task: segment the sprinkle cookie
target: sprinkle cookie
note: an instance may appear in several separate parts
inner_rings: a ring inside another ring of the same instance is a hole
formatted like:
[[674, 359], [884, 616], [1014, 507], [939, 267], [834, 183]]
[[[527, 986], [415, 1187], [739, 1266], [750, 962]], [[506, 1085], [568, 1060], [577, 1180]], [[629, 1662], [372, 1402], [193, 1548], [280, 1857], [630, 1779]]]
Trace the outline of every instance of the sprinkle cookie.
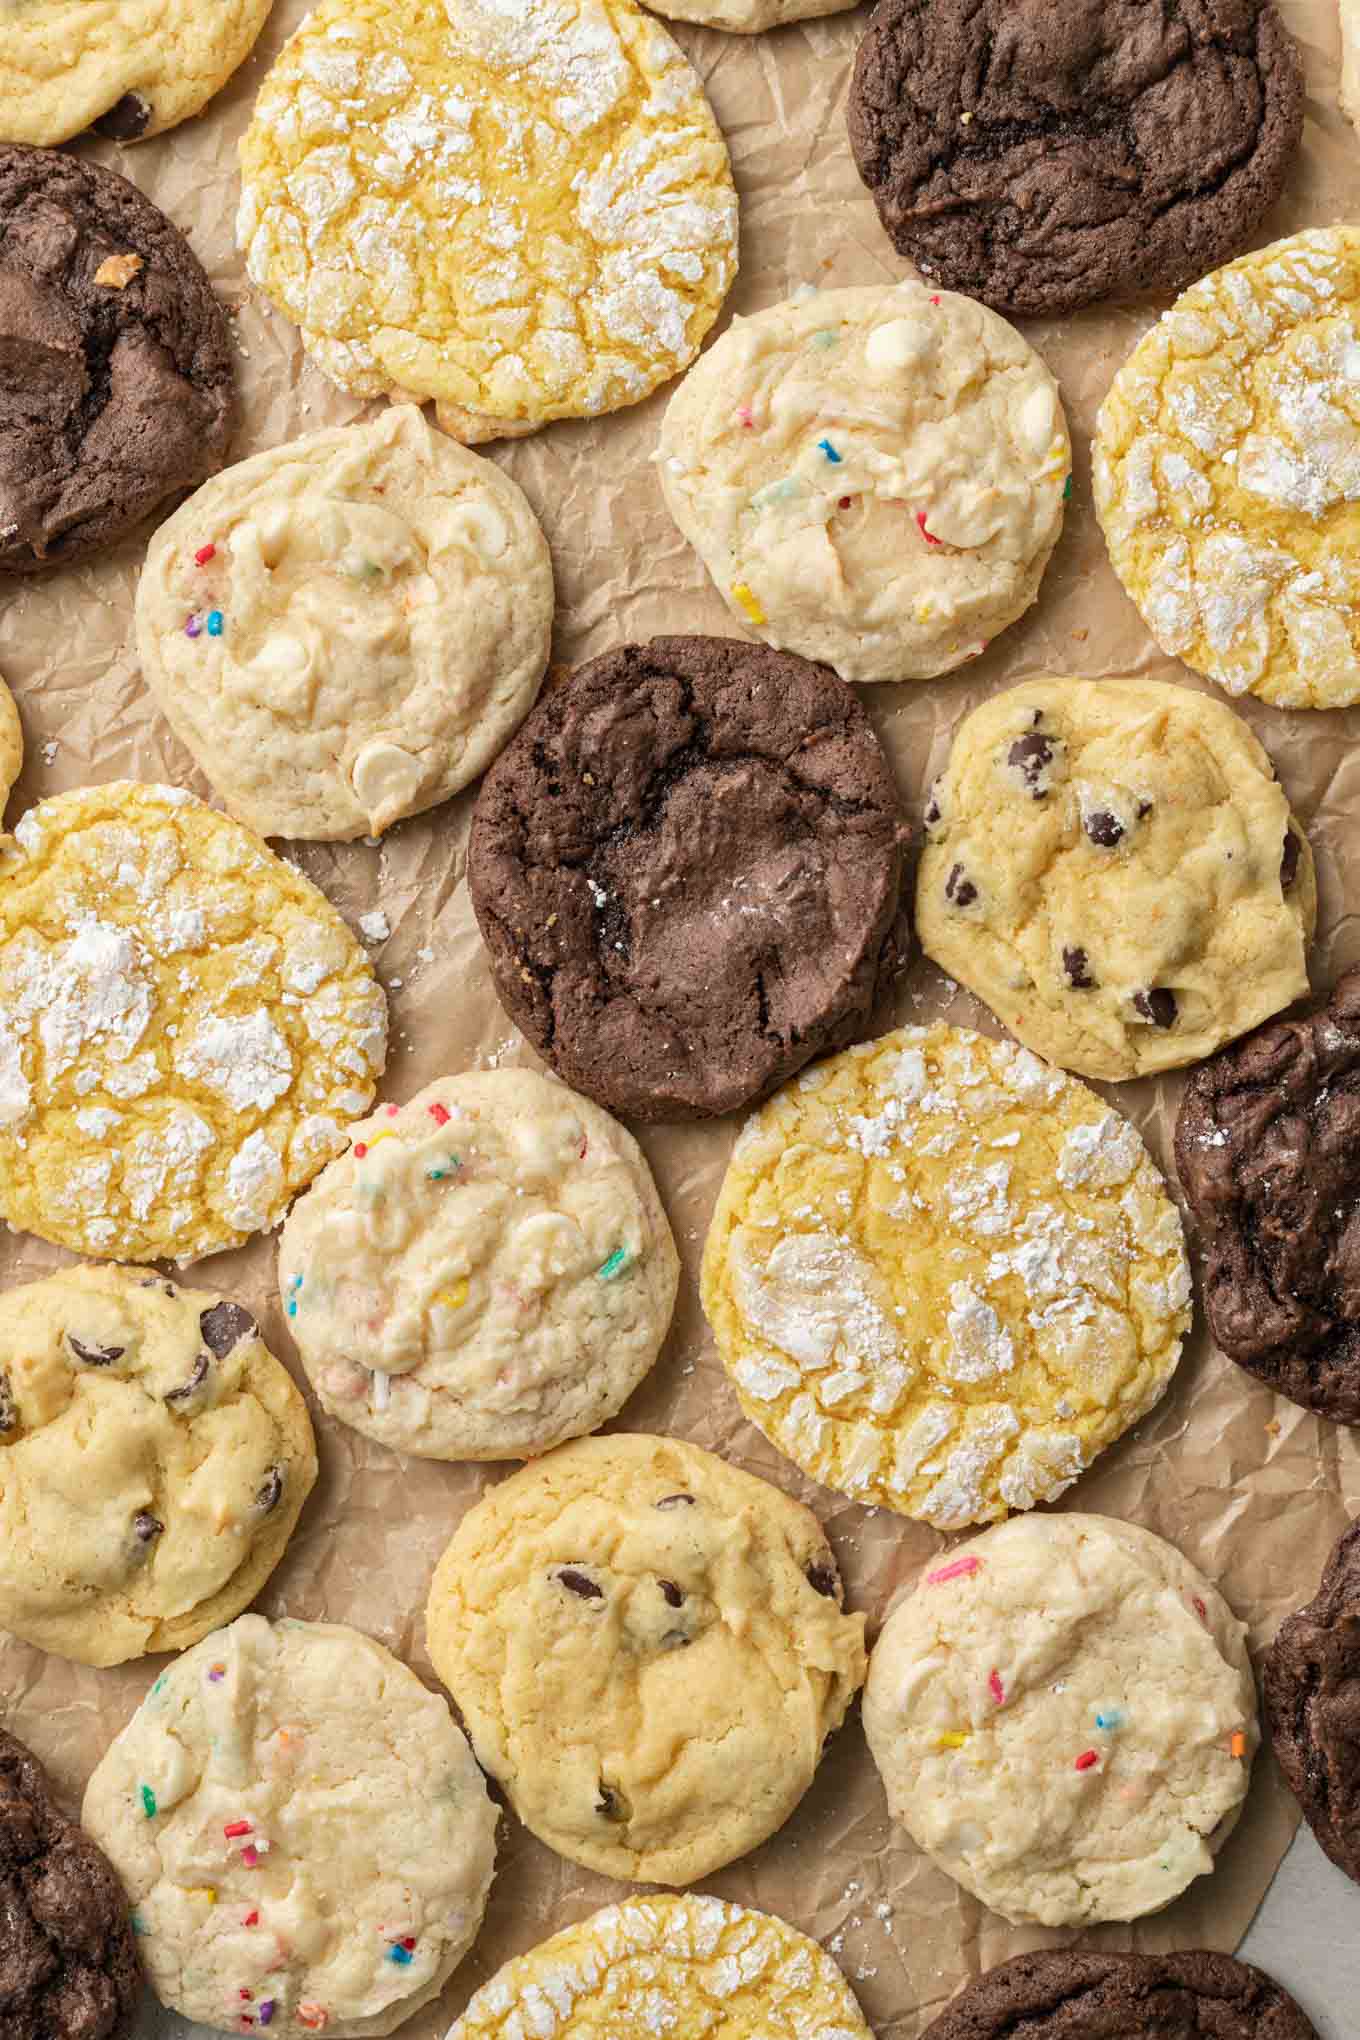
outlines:
[[702, 1304], [746, 1415], [809, 1475], [860, 1500], [954, 1531], [1053, 1499], [1161, 1397], [1174, 1371], [1190, 1320], [1190, 1283], [1179, 1216], [1135, 1129], [1085, 1087], [1021, 1049], [940, 1023], [904, 1029], [824, 1062], [784, 1089], [749, 1122], [734, 1151], [705, 1245]]
[[1235, 694], [1249, 692], [1282, 707], [1336, 708], [1360, 701], [1360, 416], [1353, 396], [1360, 357], [1360, 228], [1340, 226], [1303, 232], [1245, 257], [1191, 287], [1149, 332], [1118, 373], [1099, 415], [1094, 457], [1095, 501], [1114, 567], [1160, 646]]
[[873, 1654], [863, 1708], [866, 1734], [893, 1812], [922, 1850], [967, 1890], [1010, 1922], [1072, 1927], [1136, 1918], [1164, 1907], [1208, 1870], [1240, 1815], [1259, 1738], [1254, 1683], [1242, 1625], [1212, 1586], [1169, 1544], [1141, 1528], [1099, 1516], [1059, 1514], [1016, 1519], [942, 1555], [890, 1615]]
[[1199, 1950], [1153, 1955], [1110, 1954], [1073, 1948], [1026, 1954], [987, 1972], [959, 1994], [922, 2036], [924, 2040], [1036, 2040], [1115, 2040], [1115, 2036], [1164, 2036], [1164, 2040], [1319, 2040], [1294, 1999], [1261, 1971], [1221, 1953]]
[[670, 18], [734, 33], [751, 35], [784, 25], [845, 11], [855, 0], [665, 0], [665, 4], [654, 9]]
[[847, 681], [888, 681], [930, 677], [960, 666], [1031, 605], [1062, 525], [1071, 450], [1056, 383], [1021, 335], [981, 305], [910, 282], [891, 287], [809, 292], [732, 325], [689, 373], [667, 408], [657, 461], [667, 505], [738, 620], [770, 644], [830, 663]]
[[1356, 1709], [1357, 1682], [1360, 1678], [1360, 1523], [1349, 1526], [1330, 1555], [1315, 1599], [1286, 1619], [1265, 1661], [1265, 1697], [1275, 1753], [1285, 1776], [1321, 1846], [1343, 1872], [1360, 1884], [1360, 1721]]
[[547, 544], [523, 494], [499, 469], [430, 428], [418, 408], [402, 404], [361, 423], [315, 434], [255, 456], [211, 480], [159, 528], [149, 551], [137, 593], [137, 641], [144, 673], [166, 717], [236, 816], [265, 835], [342, 840], [374, 834], [456, 792], [481, 771], [531, 706], [547, 664], [554, 588]]
[[185, 1262], [236, 1244], [279, 1221], [292, 1197], [345, 1143], [345, 1126], [369, 1110], [386, 1049], [386, 1005], [361, 947], [326, 898], [250, 833], [179, 788], [115, 782], [44, 801], [25, 815], [0, 857], [0, 1206], [9, 1223], [76, 1251], [140, 1262], [170, 1256]]
[[349, 1627], [244, 1616], [177, 1659], [159, 1679], [94, 1771], [86, 1793], [82, 1820], [111, 1856], [132, 1902], [140, 1952], [161, 2003], [202, 2024], [238, 2034], [263, 2028], [292, 2040], [323, 2030], [335, 2040], [386, 2035], [439, 1993], [477, 1936], [492, 1880], [497, 1816], [471, 1754], [445, 1703], [376, 1642]]
[[263, 87], [244, 143], [238, 236], [252, 281], [299, 326], [318, 366], [350, 393], [436, 399], [444, 429], [470, 443], [635, 403], [688, 365], [716, 316], [736, 270], [736, 200], [725, 146], [693, 69], [664, 29], [629, 0], [325, 0], [321, 0], [286, 47]]
[[1199, 1060], [1308, 991], [1306, 949], [1316, 924], [1317, 894], [1311, 850], [1259, 741], [1227, 704], [1185, 688], [1150, 681], [1042, 679], [1016, 687], [982, 704], [957, 729], [947, 768], [932, 790], [916, 897], [917, 927], [928, 955], [983, 999], [1024, 1045], [1083, 1076], [1112, 1080], [1154, 1074]]
[[0, 678], [0, 818], [8, 801], [10, 793], [22, 770], [23, 758], [23, 733], [18, 711], [8, 686]]
[[814, 1941], [774, 1916], [701, 1895], [685, 1894], [628, 1898], [559, 1933], [503, 1966], [473, 1997], [447, 2040], [512, 2040], [529, 2031], [547, 2040], [636, 2040], [644, 2024], [684, 2040], [719, 2031], [723, 2040], [873, 2040], [837, 1964]]
[[284, 1225], [278, 1278], [289, 1325], [324, 1410], [397, 1450], [431, 1458], [491, 1460], [529, 1457], [595, 1428], [619, 1409], [655, 1360], [668, 1329], [678, 1287], [679, 1259], [644, 1156], [628, 1133], [600, 1109], [531, 1070], [502, 1069], [452, 1076], [354, 1128], [351, 1151], [330, 1164]]
[[695, 1446], [670, 1438], [628, 1434], [570, 1443], [488, 1491], [464, 1519], [435, 1572], [426, 1615], [431, 1660], [455, 1697], [484, 1768], [503, 1785], [521, 1821], [560, 1854], [610, 1877], [679, 1886], [705, 1877], [758, 1845], [785, 1822], [811, 1784], [825, 1741], [839, 1725], [863, 1678], [863, 1618], [845, 1614], [836, 1563], [816, 1517], [776, 1489]]

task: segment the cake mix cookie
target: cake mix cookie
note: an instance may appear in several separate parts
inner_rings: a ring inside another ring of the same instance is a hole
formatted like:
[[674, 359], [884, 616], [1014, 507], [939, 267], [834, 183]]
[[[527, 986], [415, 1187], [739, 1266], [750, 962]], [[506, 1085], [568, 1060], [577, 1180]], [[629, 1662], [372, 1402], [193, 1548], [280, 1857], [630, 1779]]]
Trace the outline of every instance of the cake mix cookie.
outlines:
[[464, 1519], [434, 1574], [427, 1613], [427, 1644], [436, 1669], [454, 1695], [483, 1766], [503, 1785], [520, 1820], [559, 1854], [611, 1877], [681, 1886], [706, 1876], [757, 1846], [788, 1819], [811, 1783], [824, 1746], [864, 1678], [863, 1618], [846, 1614], [837, 1566], [816, 1517], [779, 1491], [688, 1442], [632, 1434], [582, 1440], [561, 1448], [488, 1491]]
[[23, 734], [17, 707], [7, 685], [0, 678], [0, 818], [8, 801], [10, 793], [21, 772], [23, 760]]
[[1085, 1076], [1116, 1081], [1195, 1063], [1307, 992], [1306, 950], [1316, 924], [1317, 893], [1311, 851], [1261, 744], [1226, 704], [1185, 688], [1150, 681], [1041, 679], [1012, 689], [980, 705], [958, 728], [945, 772], [932, 790], [916, 895], [916, 920], [923, 948], [941, 967], [977, 993], [1026, 1047]]
[[126, 1899], [111, 1865], [91, 1838], [63, 1812], [37, 1759], [17, 1740], [0, 1730], [0, 1998], [7, 2040], [123, 2040], [130, 2035], [141, 1992], [141, 1978]]
[[1264, 1690], [1275, 1753], [1287, 1781], [1325, 1852], [1347, 1875], [1360, 1882], [1360, 1524], [1353, 1523], [1332, 1551], [1315, 1599], [1285, 1621], [1266, 1660]]
[[961, 665], [1031, 605], [1061, 528], [1071, 451], [1057, 385], [1021, 335], [981, 304], [911, 284], [805, 293], [731, 326], [689, 373], [665, 412], [657, 461], [667, 505], [739, 621], [771, 644], [829, 663], [848, 681], [885, 681], [930, 677]]
[[1102, 297], [1180, 287], [1244, 245], [1279, 194], [1303, 129], [1303, 78], [1298, 53], [1271, 0], [1161, 0], [1152, 11], [1140, 0], [1093, 0], [1060, 9], [995, 0], [880, 0], [859, 49], [848, 103], [849, 134], [856, 161], [892, 243], [931, 279], [1017, 315], [1057, 315]]
[[512, 0], [321, 0], [290, 41], [264, 84], [241, 149], [242, 195], [237, 234], [252, 282], [298, 325], [323, 371], [351, 393], [437, 399], [444, 428], [469, 443], [634, 403], [689, 364], [717, 314], [736, 269], [736, 198], [725, 146], [695, 73], [663, 27], [628, 0], [556, 0], [528, 9]]
[[1191, 1074], [1176, 1126], [1176, 1167], [1201, 1240], [1204, 1305], [1213, 1337], [1228, 1357], [1287, 1398], [1336, 1422], [1360, 1425], [1360, 1241], [1352, 1218], [1360, 1183], [1353, 1100], [1360, 1075], [1360, 969], [1341, 977], [1326, 1004], [1311, 1014], [1266, 1027]]
[[380, 1645], [352, 1628], [246, 1615], [178, 1658], [156, 1683], [92, 1774], [85, 1798], [83, 1820], [110, 1855], [128, 1892], [148, 1975], [162, 2003], [198, 2023], [237, 2033], [262, 2028], [290, 2037], [386, 2035], [438, 1994], [477, 1936], [492, 1879], [497, 1816], [467, 1744], [444, 1703]]
[[1166, 1906], [1212, 1865], [1241, 1811], [1258, 1742], [1256, 1695], [1243, 1626], [1206, 1579], [1170, 1545], [1143, 1529], [1098, 1516], [1057, 1514], [1013, 1520], [939, 1557], [889, 1617], [873, 1653], [864, 1703], [865, 1730], [894, 1815], [926, 1854], [974, 1896], [1012, 1922], [1074, 1927], [1137, 1918]]
[[404, 405], [257, 455], [211, 480], [159, 528], [149, 550], [136, 597], [137, 640], [143, 672], [165, 715], [233, 812], [265, 835], [343, 840], [372, 834], [453, 794], [482, 770], [532, 705], [547, 665], [553, 609], [552, 571], [546, 541], [523, 494], [499, 469], [430, 428], [419, 409]]
[[82, 1663], [109, 1666], [146, 1653], [182, 1649], [248, 1606], [279, 1561], [316, 1477], [316, 1456], [306, 1406], [284, 1367], [267, 1351], [252, 1316], [239, 1304], [146, 1274], [107, 1266], [71, 1268], [3, 1294], [0, 1335], [0, 1626], [29, 1642]]
[[1353, 394], [1360, 339], [1360, 228], [1339, 226], [1304, 232], [1249, 255], [1192, 286], [1147, 334], [1118, 373], [1099, 415], [1094, 452], [1094, 496], [1113, 566], [1159, 645], [1234, 694], [1248, 692], [1283, 707], [1336, 708], [1360, 701], [1360, 420]]
[[325, 1411], [399, 1451], [441, 1460], [527, 1458], [596, 1428], [620, 1408], [653, 1364], [669, 1326], [678, 1286], [679, 1258], [645, 1158], [629, 1134], [600, 1109], [532, 1070], [499, 1069], [449, 1077], [354, 1128], [350, 1153], [333, 1161], [293, 1210], [280, 1239], [279, 1284], [290, 1327], [312, 1384]]
[[740, 34], [754, 34], [792, 23], [845, 11], [856, 0], [665, 0], [665, 4], [654, 9], [670, 18]]
[[549, 2030], [600, 2040], [635, 2040], [643, 2023], [667, 2019], [666, 2031], [685, 2036], [720, 2031], [723, 2040], [873, 2040], [850, 1989], [835, 1962], [812, 1940], [783, 1920], [708, 1896], [685, 1894], [628, 1898], [589, 1917], [504, 1965], [473, 1997], [447, 2040], [511, 2040], [547, 2021]]
[[966, 1988], [928, 2029], [922, 2040], [1009, 2040], [1022, 2032], [1026, 2040], [1113, 2040], [1113, 2036], [1158, 2034], [1168, 2040], [1318, 2040], [1313, 2028], [1290, 1995], [1260, 1970], [1218, 1952], [1200, 1950], [1154, 1955], [1127, 1955], [1071, 1949], [1025, 1954], [990, 1971]]
[[[131, 183], [91, 162], [45, 149], [0, 144], [0, 573], [26, 573], [84, 557], [110, 545], [176, 494], [199, 483], [224, 463], [235, 419], [234, 368], [225, 317], [195, 256], [179, 231]], [[0, 31], [0, 53], [8, 50], [12, 27]]]
[[616, 1112], [644, 1119], [708, 1117], [751, 1103], [812, 1058], [864, 1031], [878, 991], [900, 966], [905, 933], [896, 926], [907, 833], [886, 759], [859, 701], [829, 671], [788, 655], [726, 639], [667, 637], [605, 653], [547, 694], [488, 775], [477, 798], [468, 853], [469, 888], [502, 1003], [566, 1081]]
[[293, 1195], [346, 1145], [346, 1125], [368, 1112], [385, 1057], [387, 1005], [360, 945], [324, 896], [246, 830], [180, 789], [123, 781], [61, 795], [30, 809], [0, 853], [0, 1210], [12, 1225], [80, 1252], [128, 1260], [193, 1259], [237, 1244], [281, 1219]]

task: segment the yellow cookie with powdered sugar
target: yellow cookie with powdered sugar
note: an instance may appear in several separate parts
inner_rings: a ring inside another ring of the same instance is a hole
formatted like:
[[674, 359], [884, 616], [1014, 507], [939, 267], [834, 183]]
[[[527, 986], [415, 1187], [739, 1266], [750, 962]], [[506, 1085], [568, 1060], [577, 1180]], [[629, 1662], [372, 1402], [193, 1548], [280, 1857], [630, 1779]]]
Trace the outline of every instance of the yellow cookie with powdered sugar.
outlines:
[[854, 1497], [952, 1531], [1056, 1498], [1165, 1392], [1190, 1322], [1190, 1282], [1180, 1218], [1136, 1130], [1086, 1087], [1020, 1048], [943, 1024], [906, 1028], [817, 1065], [783, 1089], [748, 1122], [731, 1159], [707, 1240], [702, 1273], [703, 1305], [747, 1416], [807, 1474]]

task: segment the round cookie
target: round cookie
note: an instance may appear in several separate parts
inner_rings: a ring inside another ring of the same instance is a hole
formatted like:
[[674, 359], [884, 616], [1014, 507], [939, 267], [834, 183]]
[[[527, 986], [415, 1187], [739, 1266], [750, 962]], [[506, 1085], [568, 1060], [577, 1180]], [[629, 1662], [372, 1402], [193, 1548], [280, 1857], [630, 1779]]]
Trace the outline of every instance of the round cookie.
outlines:
[[17, 1740], [0, 1729], [0, 1998], [9, 2040], [124, 2040], [131, 2032], [143, 1986], [125, 1898], [112, 1867], [93, 1840], [63, 1812], [37, 1759]]
[[235, 815], [264, 834], [335, 841], [373, 834], [450, 796], [480, 773], [532, 705], [547, 664], [553, 612], [552, 570], [546, 541], [521, 490], [496, 467], [430, 428], [419, 409], [404, 405], [257, 455], [212, 479], [160, 527], [150, 547], [136, 597], [137, 642], [144, 674], [166, 717]]
[[315, 1447], [304, 1401], [241, 1305], [146, 1274], [108, 1266], [71, 1268], [5, 1293], [0, 1326], [0, 1625], [26, 1641], [82, 1663], [106, 1667], [151, 1652], [181, 1650], [249, 1606], [279, 1561], [317, 1475]]
[[840, 1723], [864, 1676], [863, 1618], [843, 1613], [840, 1575], [817, 1518], [780, 1491], [689, 1443], [632, 1433], [581, 1440], [560, 1448], [487, 1492], [465, 1518], [435, 1571], [427, 1611], [427, 1643], [434, 1666], [455, 1697], [483, 1767], [502, 1785], [523, 1824], [562, 1856], [611, 1877], [681, 1886], [706, 1876], [762, 1843], [788, 1819], [812, 1782], [823, 1746]]
[[1340, 226], [1303, 232], [1238, 260], [1188, 289], [1136, 347], [1115, 378], [1099, 414], [1093, 464], [1095, 503], [1115, 570], [1159, 645], [1234, 694], [1249, 692], [1282, 707], [1336, 708], [1360, 701], [1360, 414], [1353, 395], [1354, 364], [1360, 349], [1360, 228]]
[[161, 1677], [95, 1769], [86, 1793], [82, 1818], [116, 1865], [133, 1905], [141, 1955], [160, 2001], [193, 2021], [232, 2032], [262, 2028], [290, 2040], [323, 2030], [335, 2040], [385, 2035], [438, 1995], [476, 1937], [492, 1880], [497, 1816], [470, 1751], [445, 1702], [379, 1644], [349, 1627], [244, 1616], [179, 1657]]
[[1243, 1626], [1206, 1579], [1168, 1543], [1141, 1528], [1099, 1516], [1056, 1514], [1015, 1519], [943, 1554], [890, 1615], [872, 1655], [864, 1703], [864, 1728], [892, 1810], [920, 1849], [968, 1891], [1009, 1921], [1055, 1927], [1134, 1919], [1162, 1908], [1208, 1870], [1239, 1817], [1258, 1740], [1256, 1695]]
[[756, 34], [781, 26], [846, 11], [856, 0], [665, 0], [652, 9], [669, 18], [739, 34]]
[[986, 1973], [957, 1996], [927, 2030], [922, 2040], [1009, 2040], [1022, 2032], [1026, 2040], [1115, 2040], [1115, 2036], [1158, 2035], [1160, 2040], [1319, 2040], [1313, 2028], [1290, 1995], [1261, 1971], [1218, 1952], [1199, 1950], [1153, 1955], [1129, 1955], [1070, 1949], [1025, 1954]]
[[666, 409], [657, 457], [666, 504], [735, 615], [766, 642], [830, 664], [848, 681], [888, 681], [935, 676], [965, 662], [1031, 605], [1061, 528], [1072, 453], [1057, 387], [1044, 364], [1017, 332], [982, 305], [907, 282], [895, 286], [808, 292], [730, 326], [688, 374]]
[[8, 801], [10, 793], [21, 772], [23, 760], [23, 734], [17, 707], [8, 687], [0, 677], [0, 818]]
[[945, 771], [932, 790], [915, 898], [921, 946], [940, 966], [978, 995], [1026, 1047], [1084, 1076], [1112, 1081], [1153, 1074], [1200, 1060], [1308, 991], [1306, 950], [1316, 925], [1317, 895], [1312, 853], [1260, 742], [1228, 705], [1188, 689], [1153, 681], [1040, 679], [983, 702], [958, 728]]
[[1017, 315], [1056, 315], [1105, 297], [1175, 289], [1226, 259], [1246, 242], [1280, 193], [1303, 128], [1304, 85], [1299, 55], [1271, 0], [1157, 0], [1091, 0], [1057, 8], [1038, 0], [880, 0], [859, 47], [848, 102], [849, 136], [857, 165], [893, 245], [933, 280]]
[[399, 1451], [439, 1460], [528, 1458], [597, 1427], [619, 1410], [654, 1362], [668, 1330], [678, 1288], [679, 1258], [645, 1158], [629, 1134], [601, 1110], [532, 1070], [498, 1069], [449, 1077], [354, 1128], [351, 1152], [331, 1162], [287, 1219], [279, 1246], [279, 1285], [291, 1330], [320, 1404], [329, 1414]]
[[129, 182], [92, 162], [43, 149], [0, 143], [0, 545], [0, 573], [24, 574], [86, 557], [114, 543], [172, 497], [217, 470], [226, 456], [236, 416], [234, 365], [225, 316], [194, 254], [178, 229]]
[[1360, 1611], [1360, 1524], [1358, 1520], [1345, 1532], [1330, 1555], [1315, 1599], [1285, 1620], [1265, 1661], [1264, 1695], [1274, 1750], [1286, 1779], [1316, 1837], [1333, 1863], [1360, 1884]]
[[550, 2031], [592, 2040], [635, 2040], [652, 2010], [680, 2040], [719, 2031], [723, 2040], [873, 2040], [849, 1987], [836, 1964], [817, 1943], [779, 1918], [707, 1896], [689, 1894], [634, 1896], [594, 1914], [507, 1963], [474, 1995], [447, 2040], [512, 2040], [550, 2018]]
[[621, 647], [593, 661], [546, 695], [482, 783], [468, 847], [468, 885], [502, 1002], [529, 1039], [567, 1082], [616, 1112], [646, 1120], [706, 1118], [751, 1103], [818, 1054], [863, 1032], [879, 992], [901, 966], [905, 930], [896, 926], [907, 833], [885, 755], [859, 702], [831, 673], [793, 656], [728, 640], [687, 635]]
[[248, 831], [178, 788], [123, 781], [60, 795], [29, 810], [0, 854], [0, 1209], [11, 1225], [80, 1252], [135, 1261], [172, 1257], [185, 1262], [237, 1244], [280, 1221], [292, 1197], [346, 1142], [345, 1126], [370, 1108], [386, 1049], [386, 1001], [359, 943], [324, 896]]
[[129, 142], [159, 134], [198, 112], [247, 58], [268, 17], [273, 0], [217, 0], [208, 8], [185, 0], [0, 0], [0, 139], [47, 146], [61, 143], [91, 127], [112, 140]]
[[783, 1090], [748, 1123], [732, 1155], [705, 1245], [701, 1301], [746, 1416], [810, 1476], [857, 1499], [952, 1531], [1054, 1499], [1160, 1398], [1174, 1372], [1190, 1320], [1190, 1281], [1179, 1216], [1136, 1130], [1088, 1089], [1020, 1048], [939, 1023], [902, 1029], [820, 1065]]
[[321, 0], [294, 35], [266, 80], [241, 147], [242, 195], [237, 234], [252, 282], [302, 329], [310, 352], [330, 378], [355, 395], [401, 394], [438, 402], [444, 428], [468, 443], [634, 404], [688, 365], [716, 316], [736, 270], [736, 198], [725, 146], [694, 71], [665, 30], [628, 0], [547, 0], [530, 10], [508, 0]]

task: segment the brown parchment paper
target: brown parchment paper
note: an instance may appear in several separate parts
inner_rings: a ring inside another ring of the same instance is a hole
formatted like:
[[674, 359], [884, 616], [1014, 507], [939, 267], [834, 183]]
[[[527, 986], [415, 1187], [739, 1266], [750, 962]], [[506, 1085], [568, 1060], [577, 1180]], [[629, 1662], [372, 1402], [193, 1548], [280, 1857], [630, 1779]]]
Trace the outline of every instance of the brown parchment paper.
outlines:
[[[1170, 1395], [1069, 1497], [1072, 1506], [1128, 1517], [1170, 1538], [1218, 1582], [1263, 1649], [1286, 1612], [1313, 1592], [1327, 1549], [1360, 1504], [1360, 1439], [1271, 1396], [1212, 1351], [1199, 1322]], [[912, 2040], [965, 1979], [1020, 1949], [1065, 1938], [1007, 1928], [927, 1863], [891, 1822], [855, 1713], [832, 1745], [813, 1790], [786, 1830], [705, 1888], [780, 1913], [823, 1940], [841, 1960], [881, 2040]], [[751, 39], [678, 27], [730, 142], [742, 203], [742, 270], [728, 312], [753, 312], [798, 286], [880, 282], [903, 274], [854, 170], [844, 132], [844, 104], [861, 11]], [[982, 697], [1030, 675], [1145, 673], [1201, 685], [1158, 653], [1108, 567], [1090, 504], [1089, 435], [1110, 376], [1162, 305], [1100, 308], [1025, 329], [1060, 378], [1077, 451], [1070, 517], [1036, 607], [960, 678], [864, 690], [915, 821], [958, 719]], [[651, 461], [665, 393], [635, 410], [491, 449], [527, 491], [551, 540], [560, 600], [555, 658], [570, 663], [657, 631], [736, 632], [729, 615], [665, 514]], [[145, 693], [129, 638], [140, 542], [94, 564], [0, 589], [0, 666], [19, 698], [28, 750], [9, 823], [32, 801], [71, 786], [123, 776], [180, 781], [211, 797]], [[470, 798], [396, 828], [381, 847], [283, 846], [351, 919], [380, 907], [393, 932], [373, 953], [391, 997], [394, 1040], [384, 1094], [400, 1100], [450, 1070], [531, 1058], [495, 1000], [462, 878]], [[455, 1524], [495, 1471], [401, 1460], [336, 1424], [318, 1420], [323, 1477], [261, 1606], [266, 1613], [351, 1622], [378, 1637], [431, 1681], [421, 1617], [430, 1572]], [[642, 1133], [686, 1260], [675, 1329], [657, 1367], [619, 1421], [688, 1436], [805, 1497], [826, 1520], [857, 1606], [876, 1632], [892, 1596], [941, 1542], [930, 1530], [816, 1489], [744, 1422], [706, 1335], [694, 1286], [703, 1234], [735, 1129], [730, 1123]], [[203, 116], [158, 141], [95, 153], [131, 177], [187, 231], [234, 317], [245, 406], [237, 458], [361, 412], [305, 362], [290, 326], [250, 298], [233, 242], [236, 143], [266, 66], [305, 11], [305, 0], [279, 0], [257, 54]], [[1312, 974], [1319, 989], [1360, 955], [1360, 712], [1292, 715], [1247, 701], [1241, 708], [1267, 745], [1318, 853], [1322, 909]], [[72, 1800], [155, 1676], [154, 1660], [104, 1672], [70, 1665], [0, 1635], [0, 1720], [36, 1748]], [[434, 2040], [498, 1963], [622, 1892], [554, 1856], [505, 1816], [497, 1882], [482, 1937], [441, 2001], [403, 2028], [408, 2040]], [[1109, 1945], [1235, 1947], [1291, 1838], [1296, 1816], [1267, 1755], [1261, 1756], [1245, 1817], [1212, 1876], [1134, 1932], [1100, 1931]], [[1339, 55], [1335, 0], [1283, 0], [1307, 61], [1310, 95], [1304, 148], [1261, 241], [1307, 226], [1360, 217], [1360, 145], [1335, 108]], [[296, 1364], [273, 1288], [274, 1242], [265, 1238], [188, 1276], [247, 1302], [276, 1352]], [[883, 1025], [940, 1013], [998, 1032], [989, 1015], [918, 958]], [[1178, 1080], [1109, 1091], [1145, 1132], [1168, 1174]], [[0, 1284], [47, 1273], [61, 1253], [0, 1230]], [[138, 2040], [188, 2027], [147, 2000]]]

